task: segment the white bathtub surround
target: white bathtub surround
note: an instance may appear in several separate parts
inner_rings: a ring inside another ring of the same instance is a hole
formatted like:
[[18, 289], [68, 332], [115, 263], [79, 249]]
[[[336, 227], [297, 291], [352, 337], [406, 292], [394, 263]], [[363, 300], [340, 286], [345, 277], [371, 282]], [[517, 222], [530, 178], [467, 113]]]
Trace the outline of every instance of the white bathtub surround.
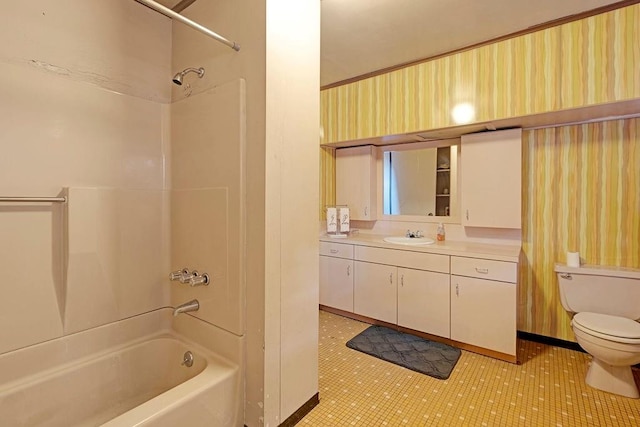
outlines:
[[245, 119], [246, 82], [242, 79], [237, 79], [173, 103], [171, 120], [172, 145], [171, 150], [172, 168], [171, 215], [171, 271], [188, 266], [202, 273], [207, 272], [211, 280], [209, 286], [201, 286], [196, 289], [174, 281], [170, 286], [172, 306], [176, 306], [197, 298], [201, 306], [193, 315], [239, 336], [244, 334], [245, 328], [244, 305], [245, 297], [243, 248], [245, 244], [246, 199], [246, 150]]
[[[59, 426], [104, 424], [109, 426], [178, 425], [184, 422], [196, 426], [214, 425], [233, 426], [241, 424], [242, 416], [241, 408], [240, 339], [194, 318], [182, 320], [176, 329], [171, 328], [171, 309], [161, 309], [142, 315], [5, 354], [0, 357], [0, 419], [11, 426]], [[185, 330], [185, 326], [201, 336], [207, 336], [203, 345], [195, 344], [191, 338], [180, 333], [177, 329]], [[194, 356], [194, 365], [189, 368], [181, 365], [185, 351], [191, 351]], [[213, 352], [208, 347], [225, 348], [227, 358]]]
[[161, 190], [129, 190], [109, 188], [70, 188], [68, 192], [68, 241], [62, 246], [68, 248], [68, 253], [64, 255], [67, 263], [62, 315], [64, 332], [68, 334], [115, 321], [149, 311], [165, 305], [169, 297], [169, 290], [164, 272], [168, 270], [166, 255], [168, 251], [168, 237], [161, 217], [158, 213], [163, 211], [165, 192]]
[[[155, 235], [140, 251], [149, 230], [162, 221], [168, 210], [151, 196], [130, 197], [141, 204], [126, 203], [126, 190], [159, 194], [165, 186], [166, 103], [170, 98], [171, 22], [132, 1], [94, 1], [72, 0], [55, 4], [42, 0], [4, 4], [5, 23], [0, 28], [0, 35], [13, 42], [0, 45], [0, 71], [3, 77], [0, 87], [0, 120], [3, 154], [0, 158], [2, 195], [54, 195], [62, 188], [102, 188], [122, 191], [104, 213], [68, 222], [67, 209], [72, 203], [55, 207], [18, 205], [0, 208], [0, 267], [5, 273], [0, 284], [0, 299], [4, 303], [3, 319], [0, 323], [0, 353], [58, 338], [65, 334], [169, 305], [168, 294], [162, 292], [160, 282], [149, 277], [163, 274], [165, 267], [156, 263], [160, 247]], [[63, 240], [67, 228], [83, 228], [86, 234], [67, 248]], [[109, 219], [108, 224], [90, 223], [96, 219]], [[162, 261], [167, 262], [169, 249], [165, 247]], [[96, 206], [83, 205], [86, 214]], [[87, 279], [89, 272], [101, 274]], [[66, 283], [67, 273], [73, 283]], [[134, 224], [142, 216], [142, 224]]]

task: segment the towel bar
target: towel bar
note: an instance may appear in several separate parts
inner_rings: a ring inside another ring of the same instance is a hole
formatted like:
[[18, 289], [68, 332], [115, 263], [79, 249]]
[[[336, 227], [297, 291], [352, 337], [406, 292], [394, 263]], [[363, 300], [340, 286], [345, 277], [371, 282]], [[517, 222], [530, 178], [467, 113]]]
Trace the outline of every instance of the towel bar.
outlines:
[[65, 197], [6, 197], [0, 196], [0, 202], [14, 202], [18, 203], [23, 202], [51, 203], [65, 203], [68, 199]]

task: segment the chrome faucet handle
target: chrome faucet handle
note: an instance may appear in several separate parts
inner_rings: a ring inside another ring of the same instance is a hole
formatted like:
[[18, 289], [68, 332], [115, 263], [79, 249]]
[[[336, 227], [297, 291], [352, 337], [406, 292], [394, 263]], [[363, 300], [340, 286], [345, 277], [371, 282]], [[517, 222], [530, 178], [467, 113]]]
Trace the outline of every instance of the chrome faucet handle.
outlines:
[[194, 274], [190, 279], [188, 283], [193, 287], [196, 286], [200, 286], [204, 285], [205, 286], [209, 285], [210, 281], [210, 276], [206, 273], [205, 273], [201, 275], [196, 275]]
[[409, 238], [412, 237], [412, 233], [409, 228], [406, 232], [405, 237]]
[[188, 272], [188, 271], [179, 279], [180, 283], [185, 284], [189, 284], [191, 280], [193, 277], [197, 277], [199, 274], [197, 270], [192, 270], [194, 271]]
[[183, 268], [183, 269], [176, 271], [171, 272], [170, 275], [170, 281], [176, 281], [180, 280], [182, 282], [183, 277], [188, 276], [190, 276], [190, 272], [187, 268]]
[[417, 230], [415, 233], [415, 237], [419, 238], [423, 237], [422, 231], [421, 230]]

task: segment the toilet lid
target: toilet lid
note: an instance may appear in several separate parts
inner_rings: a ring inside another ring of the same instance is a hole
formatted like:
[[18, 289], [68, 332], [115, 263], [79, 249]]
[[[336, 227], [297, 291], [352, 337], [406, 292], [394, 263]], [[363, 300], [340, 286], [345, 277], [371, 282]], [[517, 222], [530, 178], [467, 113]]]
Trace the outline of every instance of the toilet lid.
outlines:
[[640, 339], [640, 323], [631, 319], [603, 314], [587, 312], [582, 312], [576, 314], [573, 318], [573, 323], [577, 326], [591, 330], [608, 336], [632, 339]]

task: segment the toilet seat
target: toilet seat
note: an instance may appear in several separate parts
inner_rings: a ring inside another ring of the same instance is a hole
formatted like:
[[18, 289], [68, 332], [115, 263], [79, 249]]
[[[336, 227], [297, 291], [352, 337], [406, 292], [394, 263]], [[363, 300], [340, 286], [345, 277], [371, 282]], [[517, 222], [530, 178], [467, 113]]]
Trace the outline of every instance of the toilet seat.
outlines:
[[607, 340], [621, 343], [636, 344], [640, 345], [640, 323], [631, 319], [603, 314], [587, 312], [582, 312], [576, 314], [573, 318], [572, 325], [585, 333]]

